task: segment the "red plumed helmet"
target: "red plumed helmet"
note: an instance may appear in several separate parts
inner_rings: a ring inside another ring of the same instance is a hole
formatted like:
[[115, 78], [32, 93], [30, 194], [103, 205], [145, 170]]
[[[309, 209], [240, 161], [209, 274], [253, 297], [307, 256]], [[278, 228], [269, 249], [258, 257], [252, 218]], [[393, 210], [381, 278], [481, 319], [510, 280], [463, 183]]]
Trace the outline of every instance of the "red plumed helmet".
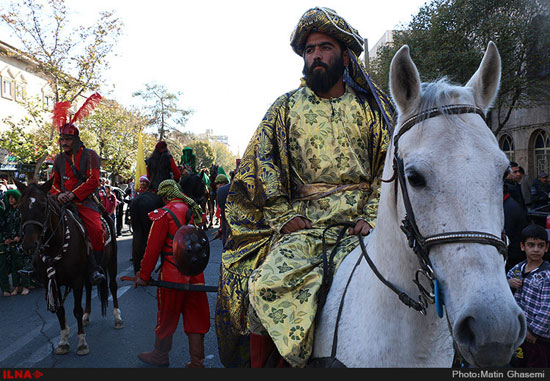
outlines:
[[70, 123], [66, 123], [60, 130], [60, 135], [64, 135], [79, 136], [79, 131], [77, 127], [75, 125]]
[[102, 98], [99, 93], [95, 93], [88, 98], [70, 120], [68, 117], [71, 103], [67, 101], [57, 103], [52, 110], [53, 116], [53, 123], [60, 131], [60, 135], [68, 135], [79, 136], [79, 131], [74, 123], [77, 123], [90, 114], [93, 109], [98, 105]]

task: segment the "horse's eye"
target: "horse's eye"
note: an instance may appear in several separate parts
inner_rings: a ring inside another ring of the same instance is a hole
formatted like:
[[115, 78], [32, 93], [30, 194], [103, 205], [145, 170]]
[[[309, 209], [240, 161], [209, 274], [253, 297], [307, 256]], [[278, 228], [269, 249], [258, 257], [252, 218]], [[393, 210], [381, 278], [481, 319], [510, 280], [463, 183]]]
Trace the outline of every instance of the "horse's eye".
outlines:
[[407, 179], [410, 185], [414, 187], [423, 187], [426, 185], [426, 181], [424, 177], [419, 173], [415, 171], [411, 171], [407, 173]]

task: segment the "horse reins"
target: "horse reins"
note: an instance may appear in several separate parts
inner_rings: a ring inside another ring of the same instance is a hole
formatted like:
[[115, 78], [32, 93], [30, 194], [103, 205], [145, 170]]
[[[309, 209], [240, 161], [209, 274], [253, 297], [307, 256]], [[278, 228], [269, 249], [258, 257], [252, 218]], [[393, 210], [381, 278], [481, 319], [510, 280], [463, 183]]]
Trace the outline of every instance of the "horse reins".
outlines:
[[[55, 280], [56, 271], [54, 265], [58, 261], [62, 259], [62, 254], [67, 251], [67, 244], [63, 245], [63, 252], [53, 257], [48, 256], [44, 253], [48, 247], [51, 240], [55, 235], [59, 227], [63, 225], [63, 221], [66, 221], [66, 210], [64, 206], [61, 206], [61, 211], [58, 215], [50, 202], [49, 197], [46, 197], [46, 214], [44, 222], [33, 220], [28, 220], [23, 223], [21, 227], [22, 232], [24, 233], [25, 227], [29, 225], [38, 225], [42, 230], [32, 256], [33, 257], [38, 253], [43, 263], [47, 266], [46, 273], [48, 278], [47, 297], [47, 306], [49, 311], [56, 312], [57, 308], [61, 306], [70, 291], [66, 289], [63, 297], [61, 297], [60, 291]], [[51, 223], [50, 217], [52, 211], [59, 217], [55, 228]], [[48, 238], [43, 243], [48, 227], [48, 221], [52, 232]]]

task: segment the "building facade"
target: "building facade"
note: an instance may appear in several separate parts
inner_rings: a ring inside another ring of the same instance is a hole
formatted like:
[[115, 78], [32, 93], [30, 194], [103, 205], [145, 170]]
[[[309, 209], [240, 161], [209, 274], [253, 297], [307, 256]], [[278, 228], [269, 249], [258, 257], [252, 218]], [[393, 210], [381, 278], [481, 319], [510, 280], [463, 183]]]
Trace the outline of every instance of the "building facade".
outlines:
[[[512, 111], [511, 117], [505, 126], [499, 133], [497, 137], [500, 147], [507, 155], [510, 160], [516, 162], [525, 169], [526, 173], [534, 178], [542, 171], [550, 174], [550, 105], [544, 104], [528, 109], [521, 109]], [[495, 126], [492, 126], [494, 131]]]
[[9, 116], [14, 123], [26, 117], [28, 113], [25, 107], [25, 100], [32, 99], [42, 102], [48, 109], [53, 107], [54, 97], [50, 87], [48, 78], [37, 70], [38, 67], [32, 58], [19, 51], [7, 43], [0, 41], [0, 131], [4, 131], [9, 127], [3, 120]]

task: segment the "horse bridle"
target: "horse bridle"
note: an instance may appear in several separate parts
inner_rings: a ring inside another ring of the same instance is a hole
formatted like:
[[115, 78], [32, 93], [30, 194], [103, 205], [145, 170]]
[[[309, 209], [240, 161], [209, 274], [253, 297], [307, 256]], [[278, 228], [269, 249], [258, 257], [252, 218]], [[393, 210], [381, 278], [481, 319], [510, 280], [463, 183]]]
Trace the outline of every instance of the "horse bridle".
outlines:
[[[48, 226], [47, 226], [49, 219], [51, 211], [50, 203], [48, 198], [46, 198], [46, 215], [44, 221], [45, 222], [41, 222], [36, 220], [28, 220], [23, 223], [21, 227], [22, 232], [24, 235], [25, 228], [30, 225], [36, 225], [41, 229], [41, 233], [34, 250], [33, 256], [38, 252], [43, 251], [47, 246], [48, 242], [42, 243], [46, 233]], [[52, 238], [50, 237], [48, 241]]]
[[[464, 242], [486, 244], [495, 246], [500, 254], [507, 260], [507, 246], [505, 232], [499, 237], [490, 233], [475, 231], [461, 231], [441, 233], [424, 237], [420, 232], [416, 222], [406, 183], [403, 159], [398, 154], [398, 143], [400, 138], [415, 125], [427, 119], [445, 114], [454, 115], [472, 113], [480, 115], [485, 122], [485, 114], [479, 107], [468, 105], [459, 104], [457, 105], [449, 105], [424, 111], [413, 116], [405, 121], [394, 138], [394, 160], [393, 167], [395, 174], [391, 181], [396, 178], [401, 188], [406, 214], [400, 229], [405, 233], [409, 245], [417, 256], [421, 267], [416, 272], [414, 281], [421, 293], [420, 302], [422, 308], [418, 309], [421, 313], [426, 314], [427, 303], [436, 303], [438, 315], [442, 317], [441, 305], [437, 306], [438, 292], [439, 287], [429, 257], [430, 248], [436, 245]], [[420, 282], [419, 275], [423, 276], [430, 282], [431, 290], [427, 290]]]

